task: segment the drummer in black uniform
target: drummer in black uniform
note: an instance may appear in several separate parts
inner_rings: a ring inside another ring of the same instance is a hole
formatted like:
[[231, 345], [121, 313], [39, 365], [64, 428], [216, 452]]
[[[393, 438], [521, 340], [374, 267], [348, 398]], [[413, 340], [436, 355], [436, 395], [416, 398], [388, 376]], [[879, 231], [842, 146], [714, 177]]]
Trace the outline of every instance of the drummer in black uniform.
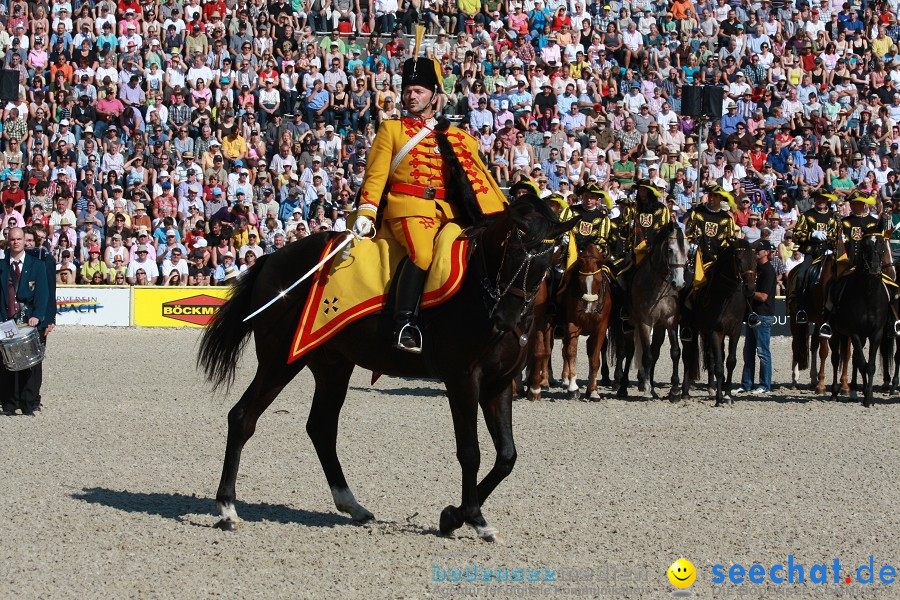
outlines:
[[[25, 234], [21, 227], [10, 228], [7, 240], [8, 244], [6, 256], [0, 263], [0, 312], [5, 320], [15, 320], [20, 327], [27, 326], [37, 328], [42, 335], [50, 323], [48, 318], [50, 298], [45, 262], [25, 252]], [[40, 379], [34, 377], [34, 367], [18, 371], [10, 371], [3, 367], [0, 397], [4, 415], [13, 415], [18, 408], [24, 415], [33, 416], [39, 402], [39, 389]]]
[[[37, 245], [33, 227], [27, 225], [24, 229], [25, 235], [25, 248], [27, 253], [44, 262], [48, 281], [49, 299], [47, 320], [49, 325], [43, 330], [41, 340], [46, 348], [47, 336], [55, 329], [57, 311], [56, 294], [56, 263], [52, 255], [46, 247]], [[43, 373], [42, 371], [43, 361], [33, 367], [38, 393], [38, 402], [34, 410], [40, 411], [42, 406], [40, 393], [42, 386]]]

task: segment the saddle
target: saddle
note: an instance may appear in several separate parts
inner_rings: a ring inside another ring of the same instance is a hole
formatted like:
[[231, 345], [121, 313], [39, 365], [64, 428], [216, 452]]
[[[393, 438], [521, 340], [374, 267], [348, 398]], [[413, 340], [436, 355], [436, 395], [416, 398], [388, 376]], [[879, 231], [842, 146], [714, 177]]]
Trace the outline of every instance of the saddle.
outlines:
[[[288, 361], [292, 362], [326, 341], [348, 325], [363, 317], [385, 311], [391, 299], [391, 281], [406, 253], [405, 249], [391, 237], [380, 235], [373, 240], [354, 243], [346, 259], [339, 253], [323, 266], [316, 275], [302, 312], [299, 324], [292, 343]], [[421, 302], [422, 309], [436, 306], [448, 300], [459, 290], [463, 282], [469, 256], [470, 238], [464, 235], [461, 226], [451, 222], [441, 229], [435, 242], [434, 259], [428, 273]], [[340, 236], [334, 236], [322, 251], [322, 258], [344, 239]]]

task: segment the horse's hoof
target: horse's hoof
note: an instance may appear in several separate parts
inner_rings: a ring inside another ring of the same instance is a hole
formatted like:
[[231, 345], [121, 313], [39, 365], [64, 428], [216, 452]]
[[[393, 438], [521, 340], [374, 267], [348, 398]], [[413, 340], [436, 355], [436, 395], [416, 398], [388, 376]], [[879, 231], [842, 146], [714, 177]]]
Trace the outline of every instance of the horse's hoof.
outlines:
[[613, 383], [612, 380], [607, 377], [608, 378], [605, 378], [601, 379], [600, 384], [601, 386], [606, 387], [612, 387]]
[[528, 399], [532, 402], [538, 402], [542, 399], [540, 394], [530, 394], [529, 398]]
[[707, 394], [709, 398], [714, 398], [716, 395], [716, 391], [715, 389], [710, 387], [711, 388], [707, 388]]
[[354, 512], [351, 516], [352, 520], [357, 523], [366, 523], [375, 520], [374, 514], [364, 508], [360, 506], [358, 510]]
[[228, 531], [233, 532], [238, 530], [240, 526], [240, 522], [229, 519], [220, 519], [213, 527], [224, 531]]
[[851, 400], [855, 400], [859, 397], [857, 392], [856, 390], [852, 390], [850, 393], [850, 396]]
[[443, 509], [440, 516], [439, 527], [440, 532], [445, 535], [449, 535], [450, 534], [462, 526], [464, 522], [460, 510], [456, 507], [452, 506], [448, 506]]
[[840, 390], [840, 394], [844, 395], [848, 395], [852, 393], [851, 392], [849, 386], [847, 387], [841, 387]]
[[578, 390], [573, 390], [568, 393], [568, 398], [571, 400], [579, 400], [580, 398], [580, 391]]
[[629, 394], [627, 388], [622, 387], [617, 390], [616, 395], [619, 398], [628, 398]]
[[823, 386], [820, 387], [815, 387], [814, 389], [814, 393], [818, 395], [823, 395], [827, 389]]
[[489, 532], [487, 531], [479, 534], [479, 539], [486, 543], [490, 543], [503, 544], [504, 540], [498, 531], [488, 526], [487, 530], [494, 530]]
[[589, 397], [591, 401], [599, 401], [601, 398], [600, 394], [598, 390], [594, 390], [590, 393]]

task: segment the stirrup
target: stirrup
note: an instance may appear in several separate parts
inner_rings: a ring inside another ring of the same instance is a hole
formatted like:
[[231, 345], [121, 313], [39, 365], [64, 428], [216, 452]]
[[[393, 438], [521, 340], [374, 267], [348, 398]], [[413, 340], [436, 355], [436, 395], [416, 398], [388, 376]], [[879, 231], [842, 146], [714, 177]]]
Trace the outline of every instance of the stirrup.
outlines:
[[808, 323], [808, 317], [806, 311], [801, 309], [796, 313], [795, 320], [796, 323], [802, 325]]
[[631, 320], [629, 312], [628, 312], [624, 307], [620, 309], [620, 319], [624, 322], [630, 322]]
[[419, 355], [422, 351], [422, 333], [416, 324], [412, 322], [407, 322], [402, 325], [396, 333], [396, 339], [394, 347], [400, 350]]
[[679, 339], [683, 342], [689, 342], [693, 341], [694, 334], [692, 327], [681, 327], [679, 333]]
[[829, 323], [825, 321], [821, 326], [819, 330], [819, 337], [823, 339], [829, 339], [832, 337], [833, 333], [832, 329]]
[[893, 327], [895, 337], [900, 337], [900, 319], [896, 320], [895, 319], [894, 325], [894, 329]]

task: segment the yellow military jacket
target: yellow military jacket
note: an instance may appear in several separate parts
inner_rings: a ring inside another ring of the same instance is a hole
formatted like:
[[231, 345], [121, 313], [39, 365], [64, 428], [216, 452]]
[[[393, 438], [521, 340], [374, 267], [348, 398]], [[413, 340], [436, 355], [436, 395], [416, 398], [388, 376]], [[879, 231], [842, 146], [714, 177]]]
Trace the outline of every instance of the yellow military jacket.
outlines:
[[[408, 141], [415, 136], [426, 123], [420, 119], [405, 117], [383, 122], [368, 154], [366, 172], [362, 185], [358, 213], [374, 219], [382, 203], [386, 203], [383, 209], [383, 219], [390, 219], [419, 216], [437, 217], [439, 208], [450, 220], [459, 215], [453, 199], [444, 197], [445, 186], [442, 160], [433, 131], [424, 137], [402, 160], [394, 172], [390, 175], [390, 165], [394, 158]], [[462, 166], [472, 184], [479, 205], [484, 215], [502, 211], [506, 203], [504, 195], [479, 156], [476, 140], [459, 128], [451, 126], [446, 133]], [[411, 194], [408, 189], [400, 192], [391, 187], [399, 184], [416, 188], [434, 188], [434, 198], [427, 198], [432, 192]]]

